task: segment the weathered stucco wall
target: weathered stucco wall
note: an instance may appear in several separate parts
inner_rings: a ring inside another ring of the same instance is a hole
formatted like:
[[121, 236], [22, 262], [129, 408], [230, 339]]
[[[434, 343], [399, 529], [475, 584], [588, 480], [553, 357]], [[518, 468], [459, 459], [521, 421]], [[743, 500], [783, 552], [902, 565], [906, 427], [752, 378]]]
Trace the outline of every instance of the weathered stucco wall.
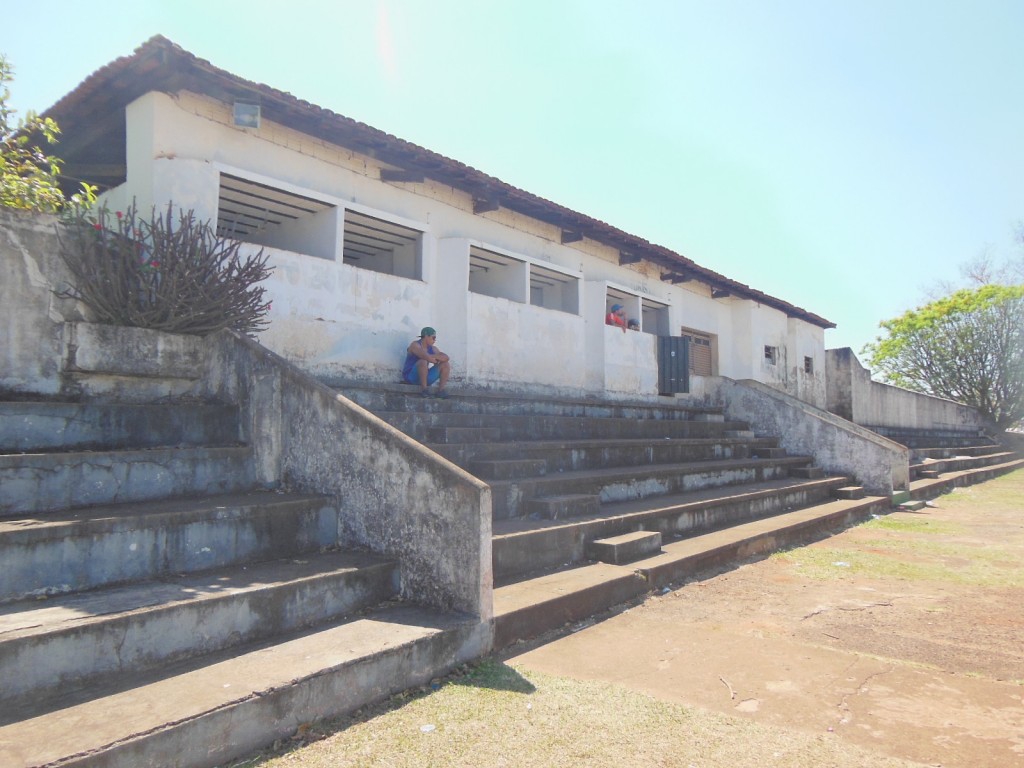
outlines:
[[782, 447], [794, 454], [812, 456], [816, 464], [829, 472], [854, 476], [870, 494], [885, 495], [909, 488], [909, 454], [907, 448], [824, 410], [810, 405], [761, 383], [750, 380], [740, 381], [722, 378], [717, 381], [713, 397], [723, 404], [729, 417], [746, 421], [757, 431], [778, 437]]
[[3, 314], [0, 326], [0, 391], [56, 394], [61, 390], [60, 362], [64, 355], [64, 318], [77, 316], [76, 303], [56, 297], [55, 291], [63, 285], [63, 265], [58, 255], [55, 231], [57, 217], [25, 213], [0, 207], [0, 310]]
[[827, 349], [827, 410], [863, 426], [901, 429], [974, 431], [992, 428], [977, 409], [952, 401], [903, 389], [871, 380], [870, 372], [860, 363], [851, 348]]
[[[661, 279], [662, 268], [644, 262], [620, 266], [618, 250], [587, 239], [563, 245], [560, 229], [504, 209], [475, 214], [470, 195], [429, 180], [419, 183], [384, 183], [377, 161], [264, 120], [258, 131], [232, 127], [229, 104], [183, 92], [173, 95], [149, 93], [128, 106], [128, 182], [108, 195], [112, 205], [121, 205], [134, 196], [143, 210], [167, 200], [195, 209], [200, 218], [216, 219], [220, 171], [317, 199], [341, 210], [346, 208], [404, 224], [422, 233], [422, 279], [383, 275], [343, 264], [340, 248], [333, 255], [324, 251], [324, 227], [304, 248], [314, 256], [274, 248], [270, 255], [276, 271], [268, 282], [268, 297], [273, 300], [272, 326], [260, 339], [266, 346], [324, 379], [394, 380], [405, 347], [424, 324], [439, 328], [441, 347], [453, 357], [455, 380], [486, 387], [504, 384], [570, 391], [581, 386], [589, 393], [656, 394], [658, 377], [650, 375], [646, 344], [624, 351], [604, 345], [603, 334], [583, 330], [604, 319], [606, 295], [581, 291], [581, 307], [573, 322], [552, 311], [542, 322], [526, 299], [515, 312], [501, 312], [466, 298], [467, 251], [470, 241], [584, 276], [583, 281], [614, 284], [631, 295], [638, 308], [642, 297], [669, 308], [666, 332], [676, 335], [683, 326], [715, 336], [721, 374], [767, 381], [795, 395], [817, 398], [818, 390], [787, 369], [765, 370], [761, 362], [766, 337], [784, 348], [817, 339], [816, 360], [823, 354], [823, 334], [812, 327], [794, 332], [784, 313], [740, 299], [712, 299], [708, 286], [695, 282], [674, 284]], [[484, 320], [504, 314], [515, 315], [523, 327], [498, 328]], [[506, 359], [492, 348], [501, 331], [514, 348]], [[627, 372], [624, 358], [635, 359], [643, 366], [640, 375]], [[788, 359], [802, 360], [803, 352], [791, 351]]]
[[[583, 337], [583, 317], [492, 297], [470, 293], [467, 298], [468, 308], [466, 369], [482, 383], [491, 383], [501, 387], [505, 385], [533, 385], [540, 383], [559, 390], [581, 392], [584, 386], [584, 350], [582, 344], [574, 344], [572, 340]], [[438, 344], [445, 349], [439, 337]]]

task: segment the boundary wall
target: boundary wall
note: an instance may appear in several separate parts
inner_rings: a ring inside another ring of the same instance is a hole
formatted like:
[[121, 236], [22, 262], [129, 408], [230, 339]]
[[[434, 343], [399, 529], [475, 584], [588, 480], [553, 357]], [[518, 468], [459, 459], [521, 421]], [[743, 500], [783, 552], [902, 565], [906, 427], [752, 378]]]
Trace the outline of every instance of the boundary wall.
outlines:
[[827, 409], [834, 414], [863, 426], [894, 431], [905, 430], [919, 430], [962, 433], [996, 432], [976, 408], [953, 401], [870, 380], [870, 373], [859, 361], [850, 347], [826, 350], [826, 391]]

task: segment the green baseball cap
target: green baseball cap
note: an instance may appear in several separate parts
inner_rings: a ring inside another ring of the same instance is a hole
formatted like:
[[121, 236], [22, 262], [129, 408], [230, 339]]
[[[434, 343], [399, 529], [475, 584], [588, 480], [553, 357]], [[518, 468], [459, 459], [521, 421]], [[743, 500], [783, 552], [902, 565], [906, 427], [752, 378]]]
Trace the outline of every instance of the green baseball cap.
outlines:
[[432, 336], [430, 337], [436, 336], [436, 332], [434, 328], [427, 326], [429, 327], [423, 327], [421, 331], [421, 338], [423, 337]]

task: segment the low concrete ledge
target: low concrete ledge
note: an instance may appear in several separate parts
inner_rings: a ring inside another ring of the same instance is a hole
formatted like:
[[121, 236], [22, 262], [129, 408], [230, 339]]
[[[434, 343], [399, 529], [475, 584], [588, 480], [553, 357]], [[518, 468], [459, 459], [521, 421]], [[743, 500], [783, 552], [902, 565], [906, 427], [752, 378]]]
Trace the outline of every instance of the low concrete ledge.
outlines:
[[205, 360], [202, 337], [165, 333], [146, 329], [90, 323], [73, 322], [66, 325], [67, 350], [66, 371], [85, 373], [162, 378], [198, 379], [202, 376]]
[[791, 453], [813, 456], [816, 465], [831, 473], [845, 474], [857, 478], [869, 494], [886, 496], [909, 487], [909, 452], [906, 447], [826, 411], [815, 407], [758, 382], [750, 380], [736, 381], [721, 376], [715, 392], [730, 418], [746, 420], [756, 431], [778, 436], [781, 446]]

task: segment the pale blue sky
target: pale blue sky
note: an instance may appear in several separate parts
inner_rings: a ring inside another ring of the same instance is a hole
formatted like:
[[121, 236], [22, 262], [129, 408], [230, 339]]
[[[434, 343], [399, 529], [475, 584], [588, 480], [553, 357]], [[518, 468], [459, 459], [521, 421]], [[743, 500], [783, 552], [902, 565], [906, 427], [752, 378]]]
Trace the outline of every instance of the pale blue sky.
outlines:
[[826, 334], [826, 345], [859, 348], [877, 334], [877, 323], [919, 303], [938, 280], [956, 281], [959, 265], [990, 246], [1001, 256], [1015, 255], [1012, 227], [1024, 218], [1024, 0], [507, 0], [397, 0], [264, 2], [257, 0], [16, 3], [6, 0], [0, 28], [0, 48], [16, 66], [13, 107], [43, 111], [97, 69], [159, 33], [233, 74], [274, 87], [463, 162], [500, 179], [684, 254], [704, 266], [821, 315], [839, 326]]

